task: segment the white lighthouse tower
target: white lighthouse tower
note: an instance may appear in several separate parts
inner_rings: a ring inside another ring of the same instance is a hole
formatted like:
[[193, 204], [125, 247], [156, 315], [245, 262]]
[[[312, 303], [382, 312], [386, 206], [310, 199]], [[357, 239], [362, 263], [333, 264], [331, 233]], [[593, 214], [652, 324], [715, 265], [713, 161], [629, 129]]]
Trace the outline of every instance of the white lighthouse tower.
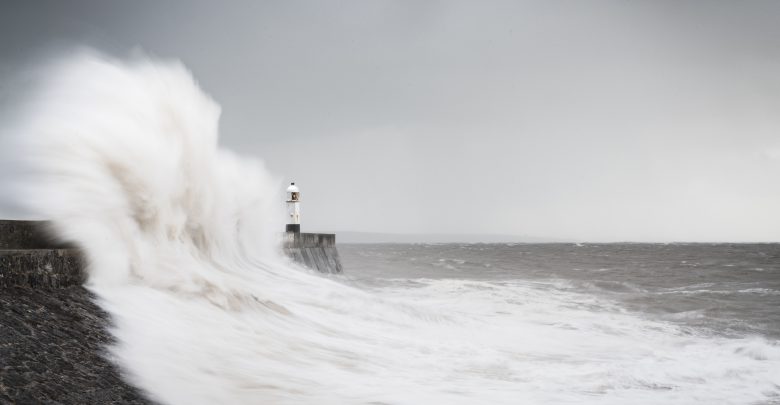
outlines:
[[299, 189], [294, 182], [286, 189], [287, 197], [286, 205], [287, 211], [287, 220], [286, 231], [289, 232], [300, 233], [300, 193]]

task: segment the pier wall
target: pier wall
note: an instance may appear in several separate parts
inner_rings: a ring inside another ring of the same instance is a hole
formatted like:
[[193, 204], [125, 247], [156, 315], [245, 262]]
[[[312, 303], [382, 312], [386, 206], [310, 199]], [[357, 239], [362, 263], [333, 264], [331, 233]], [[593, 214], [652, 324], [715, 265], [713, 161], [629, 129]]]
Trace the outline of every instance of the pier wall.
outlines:
[[342, 273], [343, 270], [336, 246], [336, 234], [308, 233], [285, 232], [282, 246], [284, 253], [295, 262], [314, 270], [324, 273]]
[[65, 244], [55, 242], [49, 233], [47, 223], [42, 221], [20, 221], [0, 220], [0, 287], [18, 286], [47, 289], [82, 285], [87, 278], [83, 270], [84, 264], [81, 256], [78, 250]]

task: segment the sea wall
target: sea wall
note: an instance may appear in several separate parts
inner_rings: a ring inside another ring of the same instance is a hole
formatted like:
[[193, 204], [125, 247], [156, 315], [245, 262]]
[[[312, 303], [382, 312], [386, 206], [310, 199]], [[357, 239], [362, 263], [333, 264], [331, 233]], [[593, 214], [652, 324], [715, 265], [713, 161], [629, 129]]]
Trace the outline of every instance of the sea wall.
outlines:
[[284, 253], [295, 262], [314, 270], [324, 273], [342, 273], [343, 270], [340, 258], [336, 246], [336, 234], [308, 233], [302, 233], [288, 232], [284, 234], [282, 245]]
[[33, 221], [0, 221], [0, 404], [152, 404], [139, 390], [127, 384], [121, 377], [121, 373], [105, 354], [105, 348], [113, 341], [108, 329], [108, 315], [94, 303], [95, 298], [83, 285], [85, 279], [84, 264], [78, 251], [56, 243], [49, 237], [44, 223]]
[[[28, 221], [0, 220], [0, 286], [40, 286], [51, 288], [80, 285], [85, 281], [84, 262], [78, 250], [71, 246], [57, 242], [51, 236], [48, 223], [44, 221]], [[341, 273], [343, 269], [336, 246], [335, 234], [305, 233], [283, 233], [282, 252], [293, 261], [310, 269], [325, 273]]]
[[0, 287], [7, 287], [18, 286], [36, 288], [55, 288], [82, 285], [85, 280], [84, 263], [81, 256], [77, 250], [64, 244], [55, 242], [50, 235], [47, 223], [42, 221], [22, 221], [0, 220]]
[[61, 248], [66, 246], [56, 243], [50, 235], [48, 223], [44, 221], [3, 220], [2, 220], [0, 220], [0, 250], [15, 249], [32, 249]]

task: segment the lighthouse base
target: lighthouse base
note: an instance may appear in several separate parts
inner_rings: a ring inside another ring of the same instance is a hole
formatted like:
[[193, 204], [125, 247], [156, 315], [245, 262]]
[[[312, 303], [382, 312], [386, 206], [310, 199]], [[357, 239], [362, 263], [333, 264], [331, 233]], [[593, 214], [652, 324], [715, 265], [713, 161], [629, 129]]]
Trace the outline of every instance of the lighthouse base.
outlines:
[[287, 224], [286, 227], [286, 232], [300, 233], [300, 224]]
[[308, 268], [324, 273], [342, 273], [343, 269], [341, 263], [335, 243], [335, 234], [298, 233], [294, 232], [288, 232], [284, 234], [283, 247], [284, 254], [294, 261]]

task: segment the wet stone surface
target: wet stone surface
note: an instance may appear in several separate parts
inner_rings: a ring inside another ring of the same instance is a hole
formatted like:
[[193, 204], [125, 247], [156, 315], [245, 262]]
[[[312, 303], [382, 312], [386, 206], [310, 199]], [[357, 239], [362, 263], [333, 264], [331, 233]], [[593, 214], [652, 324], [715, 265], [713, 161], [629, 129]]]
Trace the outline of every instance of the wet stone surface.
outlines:
[[118, 369], [106, 359], [105, 347], [113, 340], [106, 329], [108, 323], [107, 314], [92, 302], [93, 296], [81, 286], [71, 286], [52, 289], [47, 289], [18, 286], [0, 287], [0, 404], [152, 404], [144, 398], [140, 391], [126, 384], [120, 377]]
[[85, 274], [83, 270], [83, 259], [78, 251], [74, 249], [38, 249], [16, 250], [0, 250], [0, 288], [19, 286], [35, 288], [55, 288], [81, 285], [85, 280]]
[[51, 225], [45, 221], [28, 221], [6, 220], [0, 219], [0, 249], [62, 249], [72, 247], [65, 243], [59, 242], [52, 236]]

